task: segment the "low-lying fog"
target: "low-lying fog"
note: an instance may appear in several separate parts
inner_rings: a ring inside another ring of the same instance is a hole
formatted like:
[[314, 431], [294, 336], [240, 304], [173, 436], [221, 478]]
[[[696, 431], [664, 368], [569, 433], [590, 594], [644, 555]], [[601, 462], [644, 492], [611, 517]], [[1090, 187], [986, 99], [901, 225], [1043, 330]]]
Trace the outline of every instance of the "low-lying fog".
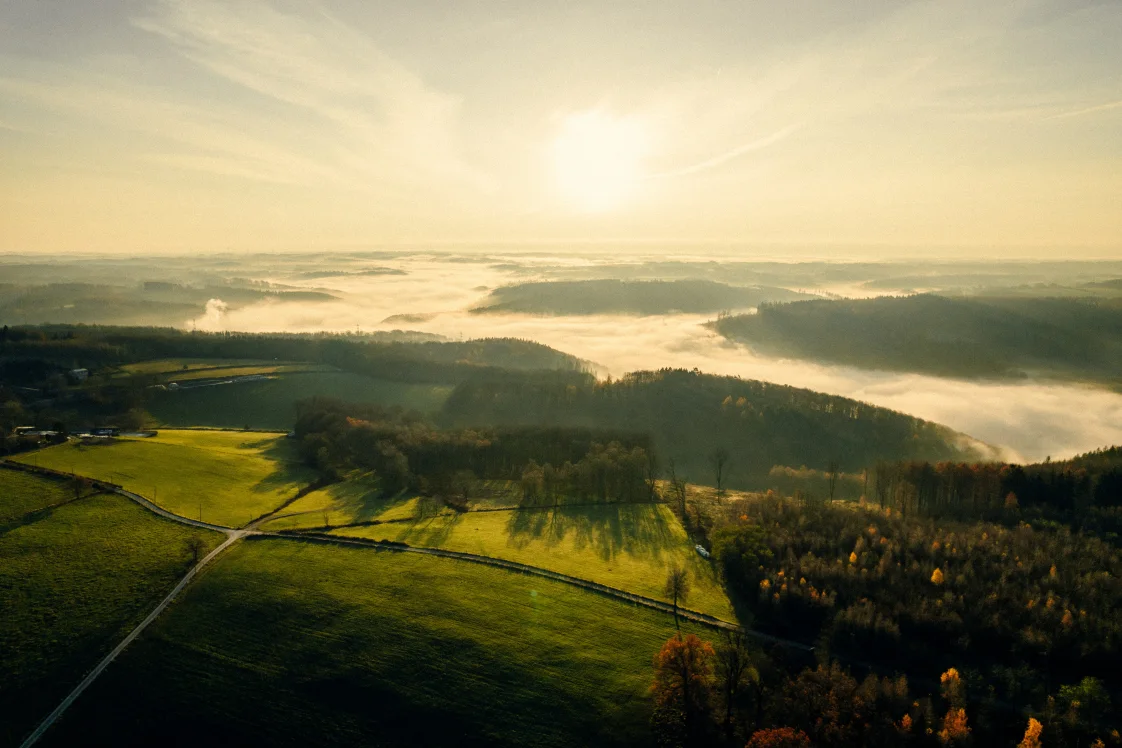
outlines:
[[336, 331], [410, 329], [457, 338], [508, 336], [535, 340], [598, 364], [599, 374], [616, 376], [638, 369], [682, 367], [794, 385], [859, 399], [939, 422], [1003, 449], [1008, 458], [1031, 461], [1062, 458], [1110, 444], [1122, 444], [1122, 394], [1087, 386], [1033, 382], [1007, 383], [952, 380], [919, 375], [868, 371], [756, 356], [748, 349], [728, 343], [702, 326], [709, 316], [673, 315], [647, 317], [609, 316], [550, 317], [524, 315], [472, 314], [468, 310], [482, 302], [490, 288], [507, 283], [589, 274], [581, 261], [552, 259], [534, 264], [430, 256], [413, 258], [379, 258], [377, 264], [407, 271], [402, 275], [356, 275], [294, 280], [291, 272], [264, 278], [278, 283], [330, 290], [343, 298], [339, 301], [315, 303], [262, 303], [227, 312], [216, 299], [191, 325], [199, 329], [255, 331]]

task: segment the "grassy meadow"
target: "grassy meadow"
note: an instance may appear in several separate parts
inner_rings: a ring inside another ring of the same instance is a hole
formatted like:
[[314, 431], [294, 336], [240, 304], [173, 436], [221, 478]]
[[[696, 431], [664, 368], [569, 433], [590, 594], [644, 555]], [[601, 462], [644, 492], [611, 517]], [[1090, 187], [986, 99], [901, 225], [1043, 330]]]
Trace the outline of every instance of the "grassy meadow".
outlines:
[[72, 489], [64, 481], [47, 479], [31, 474], [9, 469], [0, 469], [0, 532], [4, 531], [6, 523], [21, 521], [28, 514], [75, 498]]
[[296, 362], [283, 362], [248, 359], [215, 359], [176, 358], [151, 360], [125, 364], [120, 367], [120, 375], [161, 375], [161, 379], [168, 381], [179, 381], [203, 378], [274, 373], [284, 371], [299, 371], [326, 368], [322, 366]]
[[549, 569], [658, 599], [665, 599], [664, 588], [667, 571], [675, 563], [690, 571], [691, 591], [686, 607], [732, 621], [736, 617], [711, 564], [698, 556], [676, 516], [665, 505], [615, 504], [547, 509], [445, 513], [429, 518], [334, 530], [334, 534], [390, 541], [485, 555]]
[[450, 386], [396, 382], [339, 371], [305, 371], [279, 374], [269, 379], [184, 390], [154, 393], [147, 410], [158, 423], [175, 426], [191, 426], [202, 425], [233, 428], [248, 426], [255, 428], [290, 429], [295, 420], [297, 402], [315, 396], [326, 396], [353, 402], [398, 406], [423, 412], [438, 411], [452, 390]]
[[[410, 519], [414, 516], [418, 497], [410, 494], [386, 498], [382, 497], [376, 480], [369, 475], [352, 474], [345, 480], [311, 492], [285, 508], [277, 517], [263, 524], [261, 528], [271, 530], [321, 528], [326, 524], [337, 525], [377, 521], [394, 521]], [[514, 508], [520, 504], [521, 490], [515, 482], [500, 480], [478, 480], [467, 504], [474, 509]]]
[[[169, 591], [190, 566], [193, 558], [185, 545], [189, 537], [200, 537], [208, 551], [222, 541], [222, 534], [185, 527], [156, 516], [121, 496], [100, 493], [57, 508], [42, 510], [0, 528], [0, 745], [15, 745], [43, 719], [94, 664], [104, 656]], [[0, 510], [8, 515], [52, 497], [56, 486], [51, 480], [0, 470]], [[13, 475], [25, 480], [11, 481]]]
[[292, 444], [280, 435], [243, 432], [161, 430], [158, 437], [143, 439], [118, 439], [106, 444], [85, 445], [73, 442], [18, 456], [21, 461], [116, 483], [147, 498], [175, 513], [197, 519], [201, 513], [203, 521], [230, 526], [241, 526], [271, 511], [295, 496], [298, 489], [315, 479], [314, 471], [297, 463]]
[[185, 745], [211, 744], [219, 736], [223, 744], [415, 746], [419, 745], [556, 746], [589, 745], [628, 746], [650, 744], [648, 695], [653, 655], [674, 630], [672, 617], [555, 582], [447, 559], [263, 538], [233, 547], [96, 682], [45, 737], [44, 744]]

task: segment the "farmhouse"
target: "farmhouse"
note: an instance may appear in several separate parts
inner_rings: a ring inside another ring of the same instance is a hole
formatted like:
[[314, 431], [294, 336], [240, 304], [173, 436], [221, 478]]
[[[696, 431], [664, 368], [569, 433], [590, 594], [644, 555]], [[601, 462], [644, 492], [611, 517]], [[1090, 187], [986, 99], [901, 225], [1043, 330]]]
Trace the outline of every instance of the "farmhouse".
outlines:
[[79, 383], [88, 379], [89, 375], [88, 369], [84, 368], [78, 368], [68, 371], [67, 375], [72, 382]]

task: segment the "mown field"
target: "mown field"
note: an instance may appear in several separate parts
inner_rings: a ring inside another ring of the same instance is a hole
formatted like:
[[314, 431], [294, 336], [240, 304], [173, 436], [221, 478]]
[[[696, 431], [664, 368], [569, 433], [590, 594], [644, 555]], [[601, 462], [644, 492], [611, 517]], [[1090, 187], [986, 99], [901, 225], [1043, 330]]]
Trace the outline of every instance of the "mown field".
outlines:
[[18, 522], [24, 519], [29, 513], [73, 499], [74, 493], [71, 487], [62, 481], [48, 480], [35, 475], [14, 470], [0, 468], [0, 532], [5, 532], [7, 523]]
[[[0, 527], [0, 745], [16, 745], [35, 727], [102, 657], [172, 588], [193, 562], [185, 542], [192, 537], [202, 538], [207, 552], [221, 541], [221, 534], [185, 527], [158, 517], [121, 496], [93, 495], [57, 508], [42, 510]], [[0, 510], [11, 515], [13, 506], [26, 507], [55, 496], [56, 483], [45, 479], [0, 469]]]
[[632, 746], [650, 744], [648, 695], [653, 655], [674, 630], [672, 617], [562, 584], [447, 559], [263, 538], [233, 547], [83, 695], [44, 739], [46, 745], [96, 744], [193, 746], [202, 744], [339, 745]]
[[297, 462], [291, 442], [280, 435], [240, 432], [161, 430], [158, 437], [145, 439], [118, 439], [106, 444], [85, 445], [71, 442], [17, 457], [21, 461], [116, 483], [149, 499], [175, 513], [209, 522], [229, 526], [241, 526], [271, 511], [294, 497], [298, 490], [316, 478], [313, 471]]
[[699, 557], [678, 520], [665, 505], [617, 504], [591, 506], [441, 514], [430, 518], [334, 530], [333, 534], [401, 542], [416, 546], [441, 548], [501, 558], [575, 576], [657, 599], [665, 599], [664, 587], [668, 569], [676, 563], [690, 571], [691, 591], [686, 607], [731, 621], [735, 620], [731, 605], [710, 563]]
[[148, 410], [158, 423], [174, 426], [193, 426], [200, 425], [233, 428], [248, 426], [253, 428], [290, 429], [295, 421], [297, 402], [314, 396], [326, 396], [357, 403], [374, 403], [390, 406], [396, 405], [421, 412], [432, 412], [438, 410], [451, 392], [451, 387], [441, 385], [413, 384], [383, 380], [351, 373], [334, 371], [309, 371], [282, 374], [266, 380], [243, 382], [170, 392], [155, 392], [148, 405]]

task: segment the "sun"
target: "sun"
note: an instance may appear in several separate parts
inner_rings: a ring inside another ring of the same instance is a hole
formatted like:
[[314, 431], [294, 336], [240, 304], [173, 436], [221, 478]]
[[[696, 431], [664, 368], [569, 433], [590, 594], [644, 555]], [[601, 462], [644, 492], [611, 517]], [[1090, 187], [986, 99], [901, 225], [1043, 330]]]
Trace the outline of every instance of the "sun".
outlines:
[[600, 213], [615, 209], [634, 197], [642, 180], [642, 166], [649, 147], [648, 135], [641, 122], [635, 119], [616, 117], [600, 110], [593, 110], [570, 115], [564, 119], [551, 147], [552, 167], [558, 193], [573, 207], [583, 212]]

